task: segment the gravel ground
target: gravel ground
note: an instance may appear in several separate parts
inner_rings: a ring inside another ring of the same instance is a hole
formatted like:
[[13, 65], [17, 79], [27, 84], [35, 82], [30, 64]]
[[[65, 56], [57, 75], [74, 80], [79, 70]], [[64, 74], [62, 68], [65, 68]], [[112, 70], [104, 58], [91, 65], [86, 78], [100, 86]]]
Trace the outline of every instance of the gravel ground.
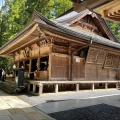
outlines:
[[85, 99], [97, 97], [108, 96], [116, 95], [120, 95], [120, 90], [114, 89], [110, 89], [108, 90], [102, 90], [92, 91], [76, 92], [72, 92], [64, 93], [66, 94], [61, 93], [54, 95], [56, 94], [52, 95], [54, 94], [49, 94], [41, 96], [36, 96], [32, 95], [25, 93], [27, 94], [21, 94], [17, 95], [17, 97], [32, 105], [34, 105], [34, 106], [39, 104], [51, 102], [55, 102], [64, 100], [68, 100], [81, 99]]
[[120, 108], [114, 107], [109, 105], [103, 104], [98, 104], [100, 105], [88, 106], [90, 107], [79, 108], [71, 110], [64, 111], [50, 114], [49, 115], [57, 120], [120, 120]]

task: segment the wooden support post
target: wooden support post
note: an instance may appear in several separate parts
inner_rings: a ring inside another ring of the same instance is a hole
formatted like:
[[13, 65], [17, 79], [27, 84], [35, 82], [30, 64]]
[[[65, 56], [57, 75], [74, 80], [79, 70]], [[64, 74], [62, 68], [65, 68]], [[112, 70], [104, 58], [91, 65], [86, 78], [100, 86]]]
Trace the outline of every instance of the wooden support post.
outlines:
[[79, 84], [76, 84], [76, 90], [78, 93], [79, 89]]
[[37, 61], [37, 68], [39, 71], [40, 67], [40, 58], [38, 58]]
[[116, 89], [118, 89], [118, 83], [116, 83]]
[[52, 73], [51, 75], [52, 63], [52, 54], [49, 54], [49, 59], [48, 63], [49, 61], [48, 65], [49, 67], [48, 72], [49, 76], [48, 74], [48, 79], [51, 79], [52, 75], [51, 77]]
[[30, 84], [29, 82], [27, 89], [29, 92], [30, 90]]
[[105, 84], [105, 89], [109, 88], [108, 87], [108, 84], [106, 82]]
[[58, 93], [58, 88], [59, 90], [58, 85], [58, 84], [55, 84], [55, 93]]
[[39, 87], [39, 97], [43, 92], [43, 84], [40, 84]]
[[92, 83], [92, 90], [94, 90], [94, 83]]
[[32, 60], [30, 60], [29, 65], [29, 74], [31, 72], [32, 64]]
[[73, 77], [73, 54], [72, 51], [70, 57], [71, 55], [71, 60], [70, 63], [71, 61], [70, 66], [70, 81], [72, 81]]
[[25, 68], [25, 61], [23, 61], [23, 65]]
[[33, 93], [35, 93], [36, 89], [36, 85], [37, 84], [33, 83]]
[[19, 68], [20, 67], [20, 63], [18, 62], [16, 67]]

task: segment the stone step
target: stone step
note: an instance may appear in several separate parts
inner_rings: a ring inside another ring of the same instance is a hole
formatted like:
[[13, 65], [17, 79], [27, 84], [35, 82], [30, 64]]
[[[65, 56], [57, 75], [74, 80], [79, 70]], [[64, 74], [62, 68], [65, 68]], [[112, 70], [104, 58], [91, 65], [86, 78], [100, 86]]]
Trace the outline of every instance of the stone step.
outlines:
[[15, 81], [9, 80], [5, 80], [5, 82], [1, 82], [0, 80], [0, 89], [10, 94], [18, 93], [19, 92], [23, 90], [24, 88], [25, 90], [25, 86], [21, 86], [18, 88], [16, 88], [16, 84]]

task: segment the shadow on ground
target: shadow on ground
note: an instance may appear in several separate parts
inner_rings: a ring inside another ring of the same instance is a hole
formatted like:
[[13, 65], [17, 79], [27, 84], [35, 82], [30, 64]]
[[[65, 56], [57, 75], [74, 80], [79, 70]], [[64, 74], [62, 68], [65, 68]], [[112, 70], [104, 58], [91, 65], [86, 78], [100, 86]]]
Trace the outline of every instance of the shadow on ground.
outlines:
[[120, 120], [120, 108], [119, 108], [105, 104], [98, 104], [100, 105], [95, 105], [87, 107], [80, 108], [64, 111], [58, 112], [50, 114], [49, 115], [57, 120]]

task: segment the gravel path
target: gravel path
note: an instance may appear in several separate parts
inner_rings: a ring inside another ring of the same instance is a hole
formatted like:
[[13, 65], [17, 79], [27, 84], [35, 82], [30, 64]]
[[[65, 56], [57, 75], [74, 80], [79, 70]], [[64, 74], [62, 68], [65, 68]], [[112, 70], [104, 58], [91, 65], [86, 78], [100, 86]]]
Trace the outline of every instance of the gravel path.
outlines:
[[107, 90], [103, 90], [91, 91], [77, 92], [73, 92], [75, 93], [71, 92], [65, 93], [66, 94], [60, 93], [55, 95], [47, 94], [49, 95], [39, 96], [35, 96], [28, 94], [21, 95], [23, 94], [21, 94], [17, 95], [17, 97], [32, 105], [36, 105], [44, 103], [53, 102], [68, 100], [80, 99], [84, 99], [93, 98], [106, 96], [119, 95], [120, 95], [120, 90], [114, 89], [111, 89]]
[[81, 108], [70, 110], [60, 112], [49, 114], [49, 115], [57, 120], [120, 120], [120, 108], [114, 107], [109, 105], [103, 104], [98, 104], [100, 105], [96, 105], [87, 107]]

